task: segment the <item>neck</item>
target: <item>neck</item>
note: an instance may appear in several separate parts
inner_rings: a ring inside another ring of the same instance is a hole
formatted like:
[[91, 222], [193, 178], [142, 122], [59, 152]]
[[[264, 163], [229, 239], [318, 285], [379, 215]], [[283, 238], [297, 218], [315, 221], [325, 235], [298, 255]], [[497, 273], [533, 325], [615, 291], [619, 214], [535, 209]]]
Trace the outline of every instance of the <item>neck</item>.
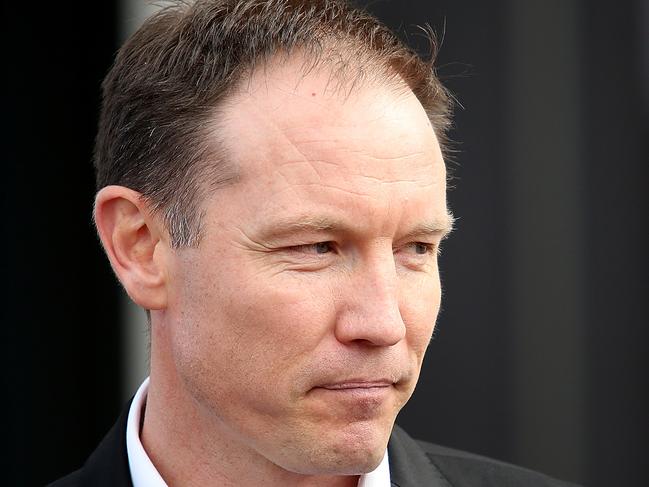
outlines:
[[205, 410], [189, 393], [176, 373], [172, 363], [159, 353], [155, 353], [156, 347], [152, 342], [151, 373], [143, 426], [140, 436], [144, 449], [166, 483], [171, 486], [202, 486], [206, 485], [237, 486], [247, 485], [284, 486], [332, 486], [349, 487], [358, 485], [358, 476], [333, 476], [303, 475], [288, 471], [271, 462], [239, 439], [227, 426]]

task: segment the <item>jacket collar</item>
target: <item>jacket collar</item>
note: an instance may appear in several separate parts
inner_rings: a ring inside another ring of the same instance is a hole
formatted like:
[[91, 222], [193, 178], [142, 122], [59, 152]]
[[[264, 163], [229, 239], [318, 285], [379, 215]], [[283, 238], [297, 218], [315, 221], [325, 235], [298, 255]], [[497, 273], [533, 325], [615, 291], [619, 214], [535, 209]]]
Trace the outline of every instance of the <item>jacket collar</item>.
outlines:
[[391, 484], [396, 487], [419, 487], [423, 486], [432, 487], [453, 487], [426, 455], [424, 451], [416, 441], [395, 424], [388, 446], [388, 454], [390, 465]]
[[129, 468], [126, 444], [126, 429], [129, 407], [126, 407], [115, 424], [86, 462], [81, 472], [80, 485], [84, 487], [133, 487]]

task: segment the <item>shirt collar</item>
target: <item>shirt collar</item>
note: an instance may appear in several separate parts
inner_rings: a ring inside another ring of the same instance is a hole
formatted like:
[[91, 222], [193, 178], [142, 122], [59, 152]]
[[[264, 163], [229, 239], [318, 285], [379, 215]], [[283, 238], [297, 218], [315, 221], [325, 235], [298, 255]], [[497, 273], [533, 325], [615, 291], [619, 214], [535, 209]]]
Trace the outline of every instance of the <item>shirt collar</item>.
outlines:
[[133, 487], [167, 487], [166, 482], [162, 478], [145, 451], [140, 440], [140, 431], [142, 416], [146, 400], [149, 382], [149, 378], [147, 377], [137, 391], [132, 401], [128, 415], [126, 437], [128, 459]]
[[[149, 458], [140, 440], [140, 430], [142, 415], [146, 401], [149, 382], [148, 376], [136, 392], [130, 407], [127, 422], [126, 438], [128, 459], [133, 487], [168, 487]], [[375, 470], [361, 476], [358, 483], [358, 487], [390, 487], [390, 476], [387, 449], [382, 461]]]

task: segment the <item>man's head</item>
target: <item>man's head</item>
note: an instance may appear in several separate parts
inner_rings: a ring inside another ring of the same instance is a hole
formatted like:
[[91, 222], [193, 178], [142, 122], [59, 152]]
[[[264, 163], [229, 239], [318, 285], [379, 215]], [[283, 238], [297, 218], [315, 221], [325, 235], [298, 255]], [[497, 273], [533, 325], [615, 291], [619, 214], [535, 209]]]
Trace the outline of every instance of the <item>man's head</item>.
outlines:
[[[447, 99], [423, 64], [372, 19], [337, 2], [204, 2], [182, 14], [169, 12], [128, 44], [105, 85], [108, 97], [122, 98], [123, 111], [104, 115], [97, 156], [100, 185], [107, 184], [97, 195], [96, 218], [101, 238], [116, 273], [133, 300], [152, 312], [152, 401], [166, 402], [169, 420], [196, 427], [191, 441], [205, 445], [226, 443], [234, 456], [302, 475], [357, 474], [374, 469], [383, 456], [394, 419], [414, 389], [439, 308], [441, 291], [436, 257], [439, 243], [452, 226], [446, 204], [446, 174], [439, 142], [447, 115]], [[140, 86], [120, 91], [120, 77], [138, 69]], [[169, 91], [182, 92], [195, 106], [168, 105]], [[198, 34], [190, 60], [174, 52]], [[210, 82], [225, 86], [223, 93], [193, 85]], [[220, 72], [229, 69], [232, 83], [226, 87]], [[137, 150], [135, 146], [134, 133], [147, 140]], [[147, 66], [134, 63], [153, 63], [151, 76], [145, 77]]]
[[443, 149], [449, 117], [449, 99], [433, 71], [434, 45], [428, 63], [401, 43], [391, 32], [374, 18], [337, 0], [210, 0], [168, 7], [148, 20], [120, 50], [114, 65], [103, 84], [103, 103], [95, 152], [95, 163], [98, 189], [113, 184], [126, 186], [141, 193], [164, 221], [174, 246], [196, 245], [200, 239], [201, 218], [200, 201], [207, 193], [237, 178], [237, 172], [220, 143], [221, 109], [230, 96], [243, 88], [252, 71], [263, 68], [270, 59], [286, 58], [297, 52], [304, 53], [305, 63], [298, 68], [305, 74], [317, 66], [328, 65], [334, 74], [332, 82], [344, 89], [378, 76], [387, 86], [403, 79], [426, 109]]

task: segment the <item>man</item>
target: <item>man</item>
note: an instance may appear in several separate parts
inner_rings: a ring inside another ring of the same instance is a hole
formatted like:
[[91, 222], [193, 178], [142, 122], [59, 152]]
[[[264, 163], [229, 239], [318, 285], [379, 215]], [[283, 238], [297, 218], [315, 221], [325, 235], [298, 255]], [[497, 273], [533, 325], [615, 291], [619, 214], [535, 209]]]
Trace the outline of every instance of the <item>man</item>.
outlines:
[[111, 432], [83, 468], [53, 485], [217, 486], [368, 486], [561, 485], [545, 476], [467, 454], [416, 442], [394, 425], [394, 418], [413, 392], [438, 313], [441, 293], [436, 254], [453, 223], [446, 204], [446, 174], [442, 151], [449, 114], [449, 99], [430, 67], [373, 18], [336, 0], [213, 0], [168, 8], [150, 19], [122, 48], [103, 86], [104, 96], [95, 157], [98, 187], [94, 214], [98, 232], [114, 271], [131, 298], [151, 315], [151, 374]]

